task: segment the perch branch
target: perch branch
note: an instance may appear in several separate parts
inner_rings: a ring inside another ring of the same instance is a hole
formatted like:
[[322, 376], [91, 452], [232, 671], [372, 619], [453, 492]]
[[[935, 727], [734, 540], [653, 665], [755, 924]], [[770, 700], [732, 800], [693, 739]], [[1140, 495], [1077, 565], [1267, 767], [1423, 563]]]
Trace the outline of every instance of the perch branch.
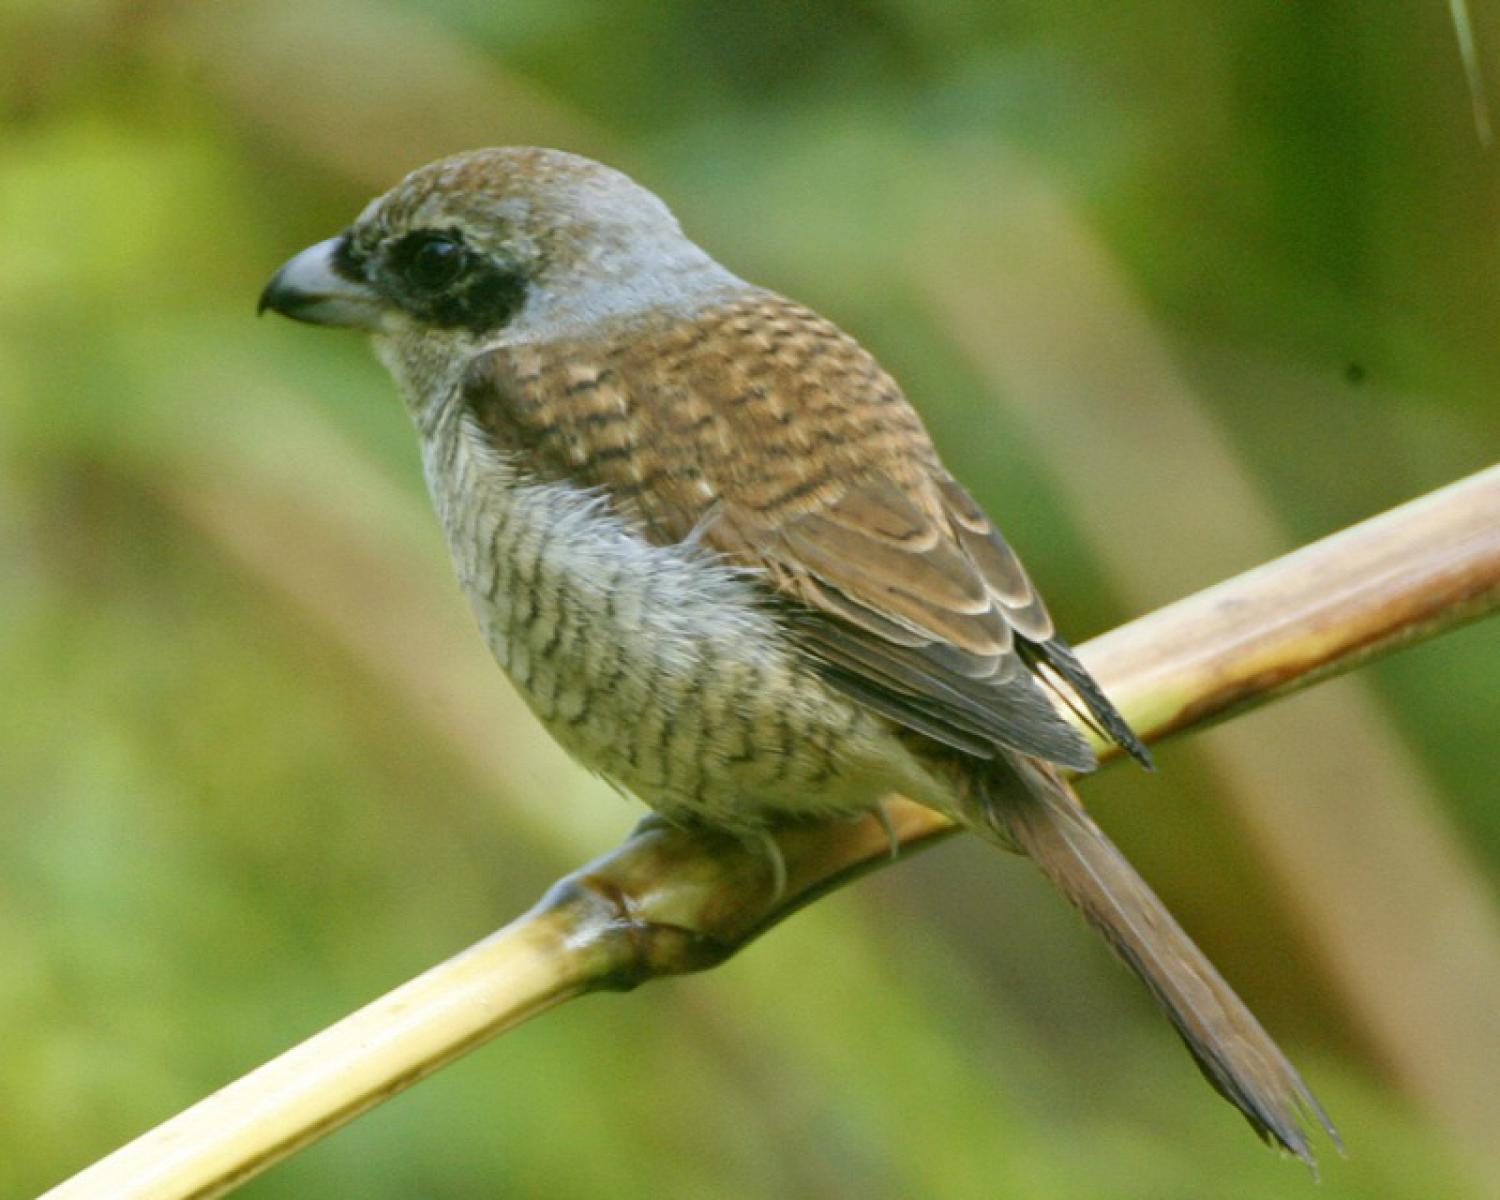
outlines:
[[[797, 908], [891, 859], [886, 830], [872, 820], [792, 829], [777, 836], [787, 866], [787, 886], [773, 898], [765, 856], [731, 841], [704, 839], [647, 821], [618, 849], [558, 882], [532, 910], [471, 948], [403, 985], [133, 1141], [47, 1193], [50, 1200], [172, 1199], [221, 1195], [524, 1019], [586, 992], [629, 988], [656, 977], [711, 968]], [[1159, 611], [1089, 643], [1080, 653], [1135, 727], [1148, 741], [1223, 718], [1500, 607], [1500, 467], [1494, 467]], [[894, 797], [887, 806], [903, 854], [952, 832], [943, 817]]]

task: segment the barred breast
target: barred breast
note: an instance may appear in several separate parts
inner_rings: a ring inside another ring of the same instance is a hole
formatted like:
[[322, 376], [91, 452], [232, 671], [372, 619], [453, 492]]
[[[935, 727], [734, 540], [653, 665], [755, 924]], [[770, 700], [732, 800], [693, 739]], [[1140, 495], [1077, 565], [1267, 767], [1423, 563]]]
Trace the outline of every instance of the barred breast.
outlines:
[[881, 719], [832, 689], [792, 650], [746, 574], [689, 545], [652, 546], [607, 509], [603, 500], [566, 482], [529, 483], [466, 414], [456, 409], [428, 429], [423, 448], [426, 474], [460, 580], [492, 652], [536, 715], [563, 746], [587, 767], [615, 781], [673, 821], [703, 823], [749, 836], [776, 818], [865, 812], [893, 789], [934, 802], [940, 788]]

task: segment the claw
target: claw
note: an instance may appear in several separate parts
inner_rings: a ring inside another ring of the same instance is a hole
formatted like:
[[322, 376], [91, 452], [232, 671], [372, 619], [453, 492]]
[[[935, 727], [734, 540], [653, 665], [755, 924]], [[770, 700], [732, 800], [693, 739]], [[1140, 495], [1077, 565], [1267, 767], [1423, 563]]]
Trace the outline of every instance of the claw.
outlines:
[[763, 830], [755, 834], [755, 840], [766, 855], [771, 874], [772, 890], [770, 905], [773, 907], [779, 903], [786, 893], [788, 876], [785, 859], [778, 844], [769, 831]]
[[873, 810], [886, 835], [889, 846], [890, 859], [894, 861], [899, 858], [901, 849], [900, 839], [893, 820], [888, 810], [883, 802], [877, 802]]

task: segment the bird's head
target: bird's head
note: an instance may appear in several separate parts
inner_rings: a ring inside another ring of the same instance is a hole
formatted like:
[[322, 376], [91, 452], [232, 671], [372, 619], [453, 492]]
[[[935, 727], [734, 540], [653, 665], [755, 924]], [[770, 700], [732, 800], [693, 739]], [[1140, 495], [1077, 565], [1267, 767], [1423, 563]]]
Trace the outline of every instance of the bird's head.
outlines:
[[620, 172], [573, 154], [541, 148], [498, 148], [461, 154], [421, 167], [371, 203], [347, 230], [294, 256], [274, 276], [260, 297], [260, 306], [308, 323], [364, 329], [374, 335], [377, 350], [411, 397], [431, 397], [437, 372], [451, 377], [477, 351], [491, 346], [593, 335], [615, 320], [642, 313], [682, 311], [740, 283], [686, 237], [665, 203]]

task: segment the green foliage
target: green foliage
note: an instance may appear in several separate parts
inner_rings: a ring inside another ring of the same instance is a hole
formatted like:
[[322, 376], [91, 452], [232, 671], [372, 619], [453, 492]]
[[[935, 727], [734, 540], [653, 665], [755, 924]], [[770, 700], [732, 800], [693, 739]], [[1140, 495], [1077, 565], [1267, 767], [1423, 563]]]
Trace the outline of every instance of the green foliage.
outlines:
[[[463, 618], [421, 492], [412, 437], [386, 378], [353, 340], [252, 318], [256, 291], [285, 256], [345, 223], [371, 193], [436, 154], [487, 142], [555, 141], [614, 160], [666, 195], [694, 234], [743, 274], [794, 293], [857, 332], [906, 383], [947, 455], [1019, 544], [1076, 639], [1124, 618], [1131, 587], [1089, 550], [1125, 512], [1080, 520], [1067, 460], [1012, 408], [944, 315], [944, 235], [1006, 220], [1036, 187], [1101, 245], [1145, 322], [1293, 545], [1484, 466], [1500, 442], [1495, 154], [1479, 148], [1443, 6], [886, 2], [299, 3], [10, 5], [0, 11], [0, 969], [0, 1194], [31, 1194], [523, 909], [556, 874], [619, 839], [635, 810], [563, 762], [512, 702], [458, 709], [439, 670], [402, 672], [339, 624], [387, 620], [382, 588], [330, 615], [305, 552], [308, 527], [376, 547], [377, 566], [457, 629]], [[807, 912], [716, 974], [577, 1005], [520, 1030], [245, 1189], [248, 1196], [1284, 1196], [1306, 1185], [1214, 1099], [1133, 985], [1017, 864], [953, 844]], [[1353, 1158], [1325, 1165], [1324, 1197], [1465, 1197], [1497, 1168], [1444, 1129], [1444, 1099], [1404, 1086], [1289, 895], [1276, 895], [1237, 823], [1232, 772], [1169, 750], [1162, 778], [1103, 777], [1089, 794], [1298, 1060], [1343, 1127]], [[1494, 630], [1474, 629], [1373, 670], [1385, 736], [1410, 749], [1427, 820], [1456, 823], [1484, 871], [1499, 863]], [[1176, 579], [1213, 538], [1160, 529], [1142, 571]], [[1118, 436], [1103, 420], [1071, 430], [1079, 446]], [[1480, 1054], [1496, 1054], [1494, 1028], [1471, 1030]], [[1069, 315], [1034, 312], [1038, 340]], [[456, 638], [459, 659], [482, 660], [480, 640]], [[1092, 396], [1102, 415], [1137, 398]]]

